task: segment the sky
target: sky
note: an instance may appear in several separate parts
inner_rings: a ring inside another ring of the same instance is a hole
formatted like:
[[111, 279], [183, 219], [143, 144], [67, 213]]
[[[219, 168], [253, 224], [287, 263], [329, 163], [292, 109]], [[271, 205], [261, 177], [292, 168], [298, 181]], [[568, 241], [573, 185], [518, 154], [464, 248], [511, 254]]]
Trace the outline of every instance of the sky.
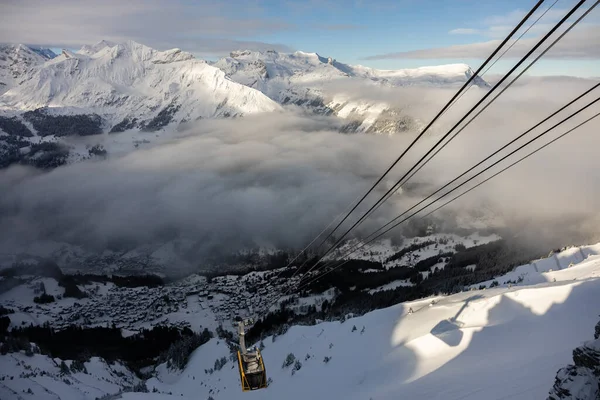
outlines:
[[[233, 0], [225, 2], [181, 0], [82, 1], [64, 0], [45, 2], [38, 0], [1, 0], [0, 27], [0, 42], [19, 43], [73, 49], [105, 39], [117, 42], [130, 39], [161, 50], [177, 47], [207, 59], [215, 59], [237, 49], [295, 51], [315, 52], [349, 64], [359, 64], [382, 69], [394, 69], [453, 63], [467, 63], [476, 68], [536, 2], [532, 0], [445, 0], [347, 0]], [[598, 61], [600, 57], [600, 6], [565, 37], [565, 44], [552, 51], [531, 71], [531, 75], [570, 75], [590, 77], [600, 76]], [[531, 23], [552, 5], [551, 9], [523, 38], [523, 43], [531, 45], [576, 4], [575, 0], [546, 0], [532, 18]], [[509, 68], [523, 52], [516, 45], [496, 66], [492, 73], [499, 73]], [[588, 0], [574, 16], [578, 16], [594, 2]]]

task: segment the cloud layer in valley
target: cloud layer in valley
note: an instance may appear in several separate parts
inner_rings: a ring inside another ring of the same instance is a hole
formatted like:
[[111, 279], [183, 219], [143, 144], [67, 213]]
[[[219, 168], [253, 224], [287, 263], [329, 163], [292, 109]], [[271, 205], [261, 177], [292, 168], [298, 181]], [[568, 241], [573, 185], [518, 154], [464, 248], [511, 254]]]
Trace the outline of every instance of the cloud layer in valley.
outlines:
[[[415, 133], [398, 134], [393, 137], [362, 134], [345, 135], [335, 132], [337, 122], [328, 118], [316, 118], [290, 113], [275, 113], [237, 119], [197, 121], [171, 142], [98, 162], [83, 162], [43, 173], [18, 166], [0, 171], [0, 231], [7, 233], [0, 242], [3, 251], [26, 246], [41, 239], [78, 244], [100, 251], [107, 247], [132, 248], [143, 245], [156, 245], [177, 238], [186, 238], [198, 243], [199, 248], [227, 251], [260, 243], [281, 247], [305, 245], [354, 199], [365, 191], [414, 138]], [[542, 230], [545, 222], [571, 216], [586, 217], [586, 230], [593, 231], [600, 191], [600, 182], [596, 177], [599, 119], [473, 192], [451, 207], [456, 212], [473, 211], [486, 204], [506, 221], [525, 219]], [[411, 190], [395, 195], [358, 233], [368, 233], [382, 224], [591, 86], [594, 82], [582, 79], [548, 80], [536, 79], [509, 90], [414, 178]], [[411, 103], [414, 114], [427, 122], [453, 94], [453, 90], [405, 88], [378, 93], [361, 91], [362, 96], [400, 106]], [[393, 184], [439, 137], [483, 92], [473, 89], [443, 117], [433, 135], [429, 135], [415, 147], [382, 184], [378, 194]], [[600, 110], [598, 104], [549, 137], [553, 137]], [[593, 93], [576, 105], [580, 106], [595, 98]], [[376, 196], [370, 196], [366, 205], [371, 205]]]

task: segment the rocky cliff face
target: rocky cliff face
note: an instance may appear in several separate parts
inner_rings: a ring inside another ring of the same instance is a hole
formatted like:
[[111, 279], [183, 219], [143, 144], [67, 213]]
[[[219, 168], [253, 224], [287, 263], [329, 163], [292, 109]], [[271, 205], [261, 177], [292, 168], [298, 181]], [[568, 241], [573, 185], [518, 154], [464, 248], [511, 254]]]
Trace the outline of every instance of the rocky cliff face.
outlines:
[[548, 400], [568, 399], [571, 400], [583, 400], [600, 399], [600, 321], [595, 328], [595, 340], [584, 343], [583, 345], [574, 349], [573, 354], [573, 364], [559, 370], [555, 379], [555, 383], [549, 395]]

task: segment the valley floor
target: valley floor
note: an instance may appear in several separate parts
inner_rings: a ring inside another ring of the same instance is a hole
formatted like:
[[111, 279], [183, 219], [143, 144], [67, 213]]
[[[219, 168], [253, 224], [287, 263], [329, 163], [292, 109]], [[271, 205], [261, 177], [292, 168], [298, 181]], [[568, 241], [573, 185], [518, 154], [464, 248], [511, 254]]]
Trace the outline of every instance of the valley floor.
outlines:
[[[452, 296], [432, 298], [401, 304], [341, 322], [329, 322], [311, 326], [295, 326], [273, 341], [271, 337], [265, 339], [263, 352], [268, 375], [273, 380], [267, 389], [248, 393], [241, 392], [237, 367], [230, 361], [220, 370], [210, 374], [204, 371], [213, 367], [215, 359], [229, 355], [224, 343], [214, 339], [197, 350], [182, 373], [174, 375], [159, 365], [157, 377], [146, 382], [151, 392], [155, 387], [160, 393], [132, 393], [123, 395], [124, 399], [155, 399], [172, 398], [166, 392], [180, 399], [274, 399], [443, 399], [523, 399], [546, 398], [558, 369], [570, 362], [573, 348], [590, 339], [599, 314], [600, 294], [600, 256], [592, 255], [580, 263], [562, 270], [538, 273], [541, 283], [463, 292]], [[302, 363], [301, 368], [292, 374], [293, 366], [282, 368], [282, 363], [290, 351]]]

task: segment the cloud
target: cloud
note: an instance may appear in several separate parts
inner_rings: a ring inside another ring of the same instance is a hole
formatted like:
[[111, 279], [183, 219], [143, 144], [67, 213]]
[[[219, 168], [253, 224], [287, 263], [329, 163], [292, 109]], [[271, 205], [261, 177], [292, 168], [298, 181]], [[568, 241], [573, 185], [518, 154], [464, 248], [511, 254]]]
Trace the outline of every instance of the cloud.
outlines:
[[448, 32], [449, 34], [466, 35], [472, 35], [479, 34], [482, 32], [481, 31], [477, 29], [465, 28], [457, 28], [459, 29], [454, 29]]
[[[346, 136], [332, 131], [331, 121], [314, 120], [292, 115], [270, 115], [227, 121], [208, 121], [196, 124], [180, 141], [99, 163], [85, 163], [58, 169], [48, 174], [26, 173], [19, 167], [0, 173], [0, 190], [11, 195], [0, 200], [0, 226], [14, 233], [13, 239], [33, 241], [48, 237], [99, 249], [116, 240], [134, 245], [154, 243], [167, 232], [174, 232], [188, 238], [203, 238], [203, 244], [226, 244], [233, 248], [264, 240], [279, 246], [299, 245], [320, 228], [322, 223], [344, 207], [349, 198], [357, 196], [393, 156], [394, 148], [407, 140], [363, 135]], [[369, 148], [375, 153], [364, 153], [363, 148]]]
[[[485, 58], [501, 41], [528, 12], [524, 10], [515, 10], [506, 14], [488, 17], [483, 19], [477, 28], [459, 28], [450, 30], [448, 34], [459, 35], [477, 35], [495, 40], [438, 48], [425, 49], [407, 52], [400, 52], [377, 55], [365, 58], [370, 60], [399, 58], [416, 59], [434, 59], [445, 58], [450, 59]], [[548, 54], [547, 58], [562, 59], [597, 59], [600, 54], [600, 18], [591, 13], [560, 42]], [[514, 46], [514, 50], [509, 53], [507, 58], [520, 58], [544, 35], [551, 30], [554, 26], [570, 10], [555, 8], [543, 8], [537, 10], [517, 33], [518, 38], [523, 32], [525, 37]], [[567, 25], [572, 23], [576, 19], [572, 17], [566, 21]], [[563, 31], [561, 27], [559, 34]], [[534, 21], [535, 25], [531, 26]]]
[[[119, 42], [131, 39], [161, 49], [178, 47], [200, 55], [211, 54], [221, 55], [239, 47], [255, 49], [273, 48], [290, 49], [286, 46], [252, 41], [253, 36], [293, 29], [294, 25], [277, 18], [266, 17], [261, 9], [251, 2], [238, 1], [223, 3], [204, 1], [192, 2], [157, 0], [134, 0], [125, 2], [113, 0], [94, 3], [66, 0], [48, 2], [35, 0], [4, 1], [0, 15], [0, 38], [4, 41], [56, 47], [77, 48], [84, 44], [95, 43], [103, 39]], [[250, 39], [240, 41], [240, 37]]]
[[[477, 28], [461, 28], [449, 31], [450, 33], [459, 34], [478, 34], [482, 36], [496, 39], [503, 38], [521, 21], [528, 11], [518, 9], [502, 15], [491, 16], [483, 19]], [[528, 31], [525, 37], [529, 37], [535, 35], [543, 34], [550, 30], [562, 17], [568, 13], [568, 9], [553, 8], [540, 8], [532, 15], [521, 29], [521, 32]], [[570, 18], [567, 23], [573, 22], [575, 18]], [[590, 20], [591, 16], [586, 19]], [[535, 25], [531, 26], [532, 25], [535, 21]]]
[[352, 24], [319, 24], [314, 26], [317, 28], [317, 29], [335, 31], [353, 30], [364, 29], [364, 27], [360, 25]]
[[[31, 248], [36, 243], [47, 240], [71, 243], [100, 252], [116, 243], [123, 252], [142, 246], [157, 248], [174, 238], [194, 242], [194, 251], [187, 255], [197, 264], [209, 251], [230, 251], [264, 242], [279, 247], [303, 247], [354, 199], [365, 192], [415, 136], [416, 132], [387, 136], [361, 134], [347, 135], [336, 132], [341, 122], [333, 118], [302, 115], [286, 112], [226, 120], [205, 120], [194, 122], [185, 132], [173, 133], [173, 141], [121, 156], [113, 156], [104, 161], [79, 163], [43, 173], [22, 167], [13, 167], [0, 172], [0, 231], [11, 233], [0, 238], [0, 252]], [[600, 128], [600, 121], [596, 121], [450, 206], [451, 213], [471, 216], [488, 205], [504, 222], [527, 221], [529, 228], [544, 231], [550, 222], [567, 217], [573, 226], [561, 225], [563, 231], [553, 230], [561, 239], [572, 240], [568, 228], [582, 235], [595, 231], [600, 185], [594, 175], [600, 138], [592, 134]], [[535, 79], [510, 89], [415, 177], [410, 185], [396, 195], [356, 232], [360, 235], [369, 233], [416, 202], [592, 85], [589, 80], [557, 79], [551, 80]], [[392, 88], [379, 94], [374, 86], [368, 91], [359, 86], [346, 89], [355, 98], [386, 101], [427, 122], [454, 93], [451, 89]], [[440, 121], [433, 132], [422, 139], [358, 210], [356, 217], [389, 187], [475, 102], [482, 92], [475, 88], [460, 100]], [[574, 215], [585, 219], [587, 225], [580, 225]], [[450, 225], [453, 217], [440, 213]]]
[[[499, 39], [491, 41], [445, 47], [375, 55], [363, 58], [367, 60], [398, 59], [483, 59], [490, 55], [501, 42]], [[554, 46], [543, 58], [549, 59], [568, 59], [591, 60], [600, 59], [600, 26], [592, 26], [579, 29], [575, 28]], [[503, 58], [508, 59], [514, 59], [521, 58], [538, 42], [539, 38], [521, 39]], [[557, 35], [553, 35], [550, 40], [537, 51], [534, 55], [540, 54]]]
[[352, 2], [342, 2], [335, 0], [285, 0], [281, 3], [295, 13], [308, 13], [318, 9], [321, 15], [325, 14], [335, 16], [352, 7], [365, 12], [388, 12], [399, 8], [411, 3], [418, 4], [416, 0], [404, 0], [400, 2], [396, 0], [373, 0], [369, 1], [361, 0], [355, 0]]

